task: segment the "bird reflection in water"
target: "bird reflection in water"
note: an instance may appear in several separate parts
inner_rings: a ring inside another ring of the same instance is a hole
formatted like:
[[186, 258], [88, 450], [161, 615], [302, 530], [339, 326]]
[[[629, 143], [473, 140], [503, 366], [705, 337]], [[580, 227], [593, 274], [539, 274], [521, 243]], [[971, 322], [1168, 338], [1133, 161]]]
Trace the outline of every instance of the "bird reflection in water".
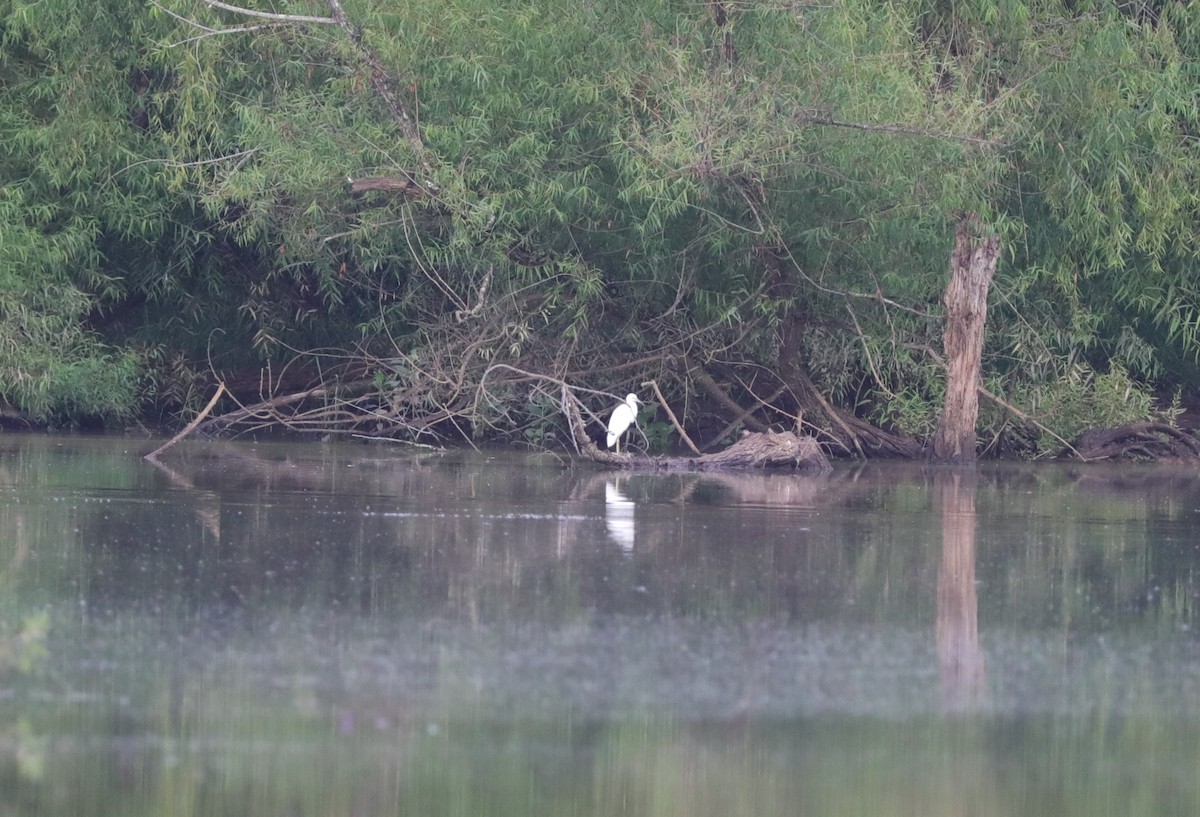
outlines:
[[635, 537], [635, 521], [634, 517], [635, 503], [622, 492], [616, 479], [606, 482], [605, 493], [605, 517], [608, 534], [624, 552], [631, 553], [634, 547]]

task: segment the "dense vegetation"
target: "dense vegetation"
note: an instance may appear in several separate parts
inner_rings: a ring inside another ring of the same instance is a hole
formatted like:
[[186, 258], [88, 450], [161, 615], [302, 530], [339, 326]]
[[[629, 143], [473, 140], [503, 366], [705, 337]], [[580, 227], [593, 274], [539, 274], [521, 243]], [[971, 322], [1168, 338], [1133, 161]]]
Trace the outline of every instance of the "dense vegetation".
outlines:
[[0, 1], [0, 394], [23, 416], [52, 421], [198, 409], [219, 379], [245, 404], [265, 401], [254, 421], [287, 420], [292, 427], [391, 434], [515, 434], [540, 442], [558, 426], [556, 381], [622, 394], [653, 378], [685, 424], [712, 440], [735, 428], [803, 421], [836, 449], [906, 453], [934, 432], [944, 387], [941, 304], [956, 221], [966, 212], [1000, 235], [1003, 255], [990, 293], [981, 442], [998, 453], [1051, 449], [1083, 428], [1143, 419], [1196, 382], [1200, 345], [1200, 276], [1196, 276], [1200, 177], [1200, 14], [1193, 3], [981, 0], [678, 2], [412, 0], [245, 0], [254, 16], [202, 0]]

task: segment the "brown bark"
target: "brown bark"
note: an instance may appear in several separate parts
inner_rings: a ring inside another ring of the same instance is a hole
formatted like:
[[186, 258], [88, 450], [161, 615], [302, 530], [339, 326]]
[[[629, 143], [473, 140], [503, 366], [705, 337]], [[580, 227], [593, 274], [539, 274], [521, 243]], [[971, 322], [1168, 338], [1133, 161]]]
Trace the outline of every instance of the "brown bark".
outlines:
[[423, 198], [426, 191], [411, 177], [406, 175], [398, 177], [364, 177], [350, 181], [350, 192], [355, 195], [362, 195], [368, 192], [375, 191], [404, 195], [413, 198]]
[[1164, 423], [1146, 421], [1127, 424], [1116, 428], [1100, 428], [1090, 429], [1079, 435], [1075, 442], [1075, 450], [1080, 458], [1087, 461], [1121, 458], [1137, 458], [1151, 460], [1172, 459], [1194, 461], [1200, 458], [1200, 441], [1191, 433]]
[[999, 255], [999, 237], [993, 231], [980, 227], [976, 214], [966, 214], [960, 217], [956, 232], [955, 245], [951, 258], [950, 279], [945, 293], [946, 319], [944, 344], [947, 367], [947, 381], [945, 401], [933, 443], [932, 458], [939, 461], [958, 464], [973, 464], [976, 459], [976, 423], [978, 412], [978, 389], [981, 383], [981, 359], [987, 308], [987, 296]]
[[769, 432], [763, 433], [746, 432], [740, 439], [724, 450], [694, 458], [661, 458], [665, 460], [680, 460], [679, 466], [669, 463], [664, 467], [681, 467], [695, 469], [789, 467], [824, 473], [832, 470], [827, 458], [815, 439], [788, 432]]
[[727, 65], [734, 65], [738, 60], [738, 54], [732, 39], [732, 26], [729, 20], [726, 3], [717, 1], [709, 4], [712, 10], [714, 22], [722, 37], [722, 56]]

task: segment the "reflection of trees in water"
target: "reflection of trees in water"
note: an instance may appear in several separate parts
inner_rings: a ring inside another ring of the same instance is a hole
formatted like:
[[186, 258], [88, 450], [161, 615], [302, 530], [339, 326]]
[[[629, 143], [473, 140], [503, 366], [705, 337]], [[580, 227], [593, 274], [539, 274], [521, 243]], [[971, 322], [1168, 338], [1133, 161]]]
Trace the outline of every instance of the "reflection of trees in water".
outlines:
[[[415, 457], [342, 447], [338, 458], [254, 457], [193, 458], [173, 467], [196, 485], [192, 513], [207, 533], [232, 604], [268, 593], [291, 604], [316, 603], [381, 615], [436, 614], [480, 622], [527, 614], [550, 621], [598, 612], [711, 612], [810, 619], [845, 615], [854, 620], [915, 620], [930, 602], [934, 575], [951, 576], [945, 552], [928, 548], [943, 523], [932, 500], [937, 473], [917, 466], [842, 468], [830, 477], [759, 473], [621, 474], [621, 541], [613, 539], [614, 504], [607, 501], [612, 473], [533, 466], [520, 457], [496, 462], [457, 454]], [[988, 606], [995, 622], [1050, 615], [1084, 599], [1089, 609], [1069, 611], [1073, 621], [1088, 622], [1099, 588], [1105, 609], [1140, 595], [1146, 567], [1130, 556], [1130, 546], [1146, 554], [1146, 538], [1127, 528], [1102, 528], [1111, 545], [1071, 514], [1092, 495], [1101, 509], [1139, 504], [1144, 490], [1116, 470], [1044, 467], [980, 469], [976, 498], [982, 517], [1002, 522], [986, 529]], [[634, 558], [621, 559], [629, 530], [637, 526]], [[114, 538], [134, 539], [140, 532], [132, 527]], [[291, 507], [286, 498], [300, 496], [307, 508]], [[266, 496], [268, 507], [241, 513]]]
[[[1196, 533], [1193, 508], [1200, 507], [1200, 474], [1194, 469], [1126, 463], [1089, 465], [1046, 463], [1035, 466], [997, 466], [981, 472], [977, 498], [981, 518], [985, 520], [984, 583], [991, 591], [982, 599], [992, 621], [1024, 627], [1043, 626], [1051, 622], [1069, 632], [1107, 631], [1118, 616], [1127, 628], [1196, 625], [1195, 604], [1177, 605], [1174, 600], [1196, 598], [1194, 576], [1200, 575], [1200, 553], [1193, 547]], [[1132, 608], [1147, 613], [1131, 619], [1125, 613]]]
[[936, 639], [944, 708], [952, 711], [968, 710], [983, 702], [987, 693], [985, 658], [979, 644], [975, 533], [976, 529], [975, 493], [976, 477], [974, 471], [949, 471], [937, 473], [934, 479], [935, 493], [941, 516], [942, 534], [942, 558], [938, 573], [936, 615]]
[[[62, 544], [53, 563], [35, 553], [38, 570], [24, 572], [46, 585], [77, 581], [90, 613], [137, 603], [164, 610], [329, 608], [371, 616], [439, 616], [481, 623], [526, 615], [555, 622], [611, 612], [728, 615], [902, 623], [928, 621], [935, 579], [953, 576], [948, 553], [931, 545], [948, 538], [934, 501], [937, 472], [916, 466], [843, 466], [828, 477], [764, 473], [621, 474], [619, 490], [630, 506], [605, 503], [613, 475], [508, 455], [429, 454], [364, 446], [253, 446], [204, 443], [164, 458], [170, 474], [111, 451], [100, 465], [89, 459], [87, 480], [105, 479], [100, 495], [78, 489], [55, 500], [0, 510], [0, 533], [14, 539], [17, 512], [25, 513], [22, 530]], [[1185, 517], [1200, 501], [1195, 475], [1150, 469], [1042, 465], [980, 468], [976, 493], [982, 605], [991, 624], [1040, 626], [1053, 619], [1084, 631], [1113, 610], [1148, 605], [1149, 589], [1173, 600], [1180, 621], [1194, 619], [1192, 574], [1200, 575], [1200, 558], [1191, 546], [1162, 547], [1155, 526], [1192, 536]], [[6, 461], [13, 485], [49, 483], [47, 457]], [[615, 506], [626, 529], [636, 525], [636, 548], [627, 556], [612, 533]]]
[[[844, 604], [843, 580], [852, 560], [831, 541], [815, 541], [811, 523], [813, 515], [834, 508], [856, 492], [851, 484], [837, 477], [814, 477], [796, 474], [728, 473], [680, 474], [624, 473], [619, 476], [620, 498], [611, 494], [618, 478], [610, 472], [584, 474], [572, 485], [571, 502], [605, 509], [605, 548], [597, 551], [587, 530], [580, 531], [586, 544], [575, 556], [585, 570], [583, 591], [596, 611], [755, 617], [765, 615], [787, 618], [808, 617], [816, 607], [826, 609]], [[618, 567], [605, 565], [620, 550], [612, 529], [613, 521], [627, 521], [636, 527], [636, 545], [631, 558]]]

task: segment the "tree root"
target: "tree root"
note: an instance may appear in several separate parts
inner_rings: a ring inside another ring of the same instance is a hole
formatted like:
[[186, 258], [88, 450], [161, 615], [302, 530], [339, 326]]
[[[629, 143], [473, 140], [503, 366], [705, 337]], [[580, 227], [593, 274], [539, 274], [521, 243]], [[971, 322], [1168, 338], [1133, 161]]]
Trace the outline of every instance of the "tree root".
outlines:
[[1150, 422], [1136, 422], [1113, 428], [1090, 429], [1080, 434], [1072, 445], [1081, 460], [1088, 461], [1112, 459], [1183, 460], [1193, 462], [1200, 461], [1200, 441], [1194, 435], [1164, 423]]

